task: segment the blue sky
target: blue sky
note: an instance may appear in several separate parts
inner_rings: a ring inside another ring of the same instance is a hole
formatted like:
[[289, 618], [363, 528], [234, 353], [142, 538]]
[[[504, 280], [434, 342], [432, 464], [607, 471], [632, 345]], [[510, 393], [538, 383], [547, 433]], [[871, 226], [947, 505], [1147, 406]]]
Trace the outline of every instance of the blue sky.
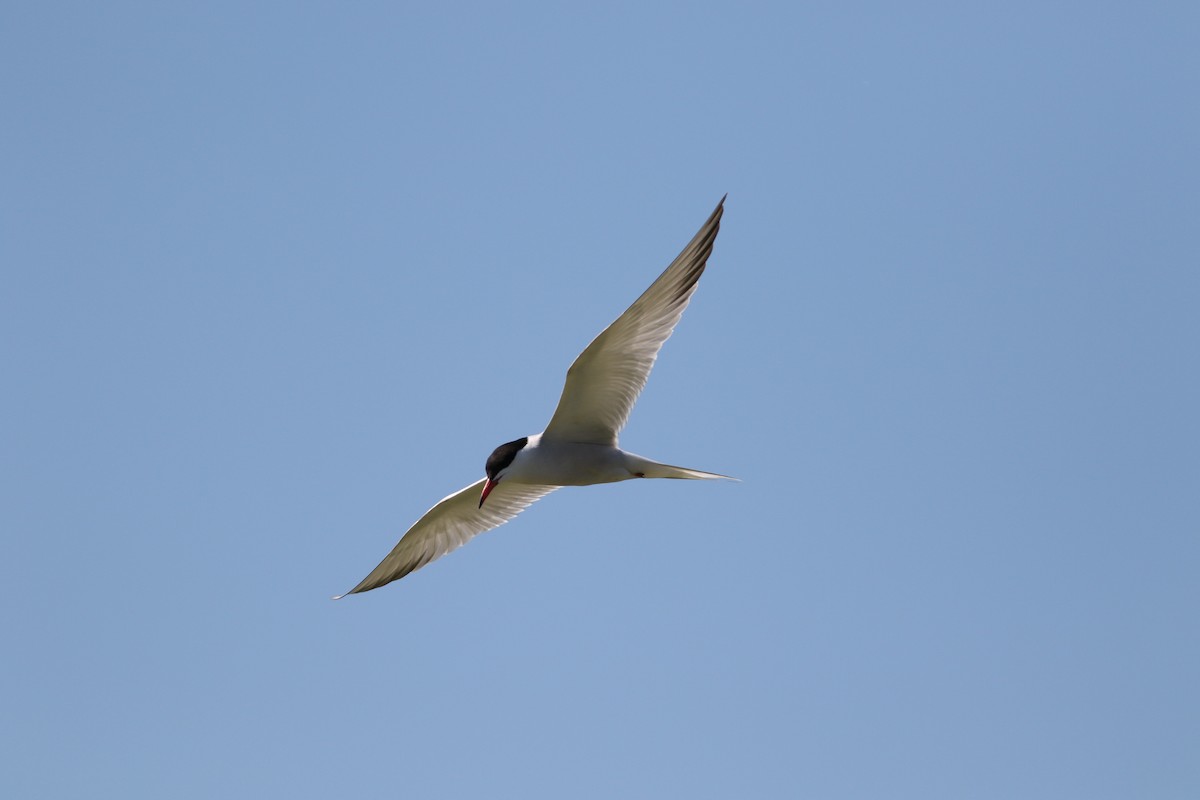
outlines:
[[[0, 792], [11, 797], [461, 797], [1184, 798], [1200, 793], [1200, 376], [1199, 12], [1194, 4], [601, 4], [111, 4], [9, 7], [0, 37], [5, 118], [0, 192], [2, 503], [5, 657]], [[743, 483], [637, 482], [556, 492], [518, 519], [399, 583], [338, 602], [431, 503], [478, 478], [492, 447], [545, 426], [572, 358], [660, 273], [727, 191], [727, 212], [709, 269], [621, 439], [633, 452], [742, 478]]]

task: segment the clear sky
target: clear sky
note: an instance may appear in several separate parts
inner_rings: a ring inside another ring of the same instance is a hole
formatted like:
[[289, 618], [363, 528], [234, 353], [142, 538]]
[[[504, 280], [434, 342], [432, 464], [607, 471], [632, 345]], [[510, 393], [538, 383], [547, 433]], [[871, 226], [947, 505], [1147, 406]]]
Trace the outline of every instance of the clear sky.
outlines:
[[[600, 4], [134, 3], [9, 3], [0, 30], [0, 271], [0, 520], [4, 590], [0, 795], [17, 798], [168, 797], [1194, 798], [1200, 795], [1200, 54], [1196, 3], [604, 3]], [[743, 483], [650, 481], [558, 491], [516, 520], [396, 584], [337, 602], [433, 502], [477, 479], [492, 448], [545, 426], [572, 358], [655, 278], [728, 191], [727, 214], [708, 271], [621, 439], [629, 450], [668, 462], [739, 476]]]

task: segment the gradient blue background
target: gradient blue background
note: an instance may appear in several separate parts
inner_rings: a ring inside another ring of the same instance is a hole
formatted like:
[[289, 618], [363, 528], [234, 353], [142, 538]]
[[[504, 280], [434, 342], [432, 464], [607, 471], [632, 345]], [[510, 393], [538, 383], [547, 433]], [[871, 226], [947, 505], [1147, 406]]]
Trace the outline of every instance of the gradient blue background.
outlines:
[[[0, 717], [0, 793], [7, 797], [452, 797], [1189, 798], [1200, 796], [1200, 312], [1200, 8], [1194, 3], [643, 4], [159, 3], [10, 3], [0, 33], [2, 453], [3, 711]], [[508, 525], [395, 585], [336, 603], [432, 502], [478, 478], [493, 446], [544, 426], [572, 358], [662, 271], [726, 191], [729, 205], [710, 267], [621, 439], [629, 449], [665, 461], [738, 475], [743, 483], [642, 482], [557, 492]]]

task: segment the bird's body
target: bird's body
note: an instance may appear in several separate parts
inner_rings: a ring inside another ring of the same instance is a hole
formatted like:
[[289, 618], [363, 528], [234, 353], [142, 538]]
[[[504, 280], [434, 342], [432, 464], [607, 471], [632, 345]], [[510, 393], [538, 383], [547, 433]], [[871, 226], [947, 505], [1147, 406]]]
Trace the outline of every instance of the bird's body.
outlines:
[[636, 478], [720, 478], [724, 476], [662, 464], [609, 445], [563, 441], [539, 434], [528, 437], [527, 445], [519, 450], [504, 477], [504, 482], [560, 486], [582, 486], [616, 482]]
[[559, 405], [545, 431], [500, 445], [485, 462], [485, 478], [443, 499], [414, 524], [382, 562], [349, 593], [364, 592], [397, 580], [461, 545], [474, 536], [506, 522], [536, 500], [561, 486], [582, 486], [642, 478], [711, 479], [727, 476], [659, 463], [619, 449], [618, 435], [647, 379], [659, 351], [688, 304], [712, 249], [723, 211], [724, 197], [700, 231], [660, 276], [632, 306], [589, 344], [570, 368]]
[[606, 445], [545, 439], [543, 433], [528, 437], [528, 444], [517, 453], [504, 478], [506, 482], [563, 486], [581, 486], [621, 481], [635, 477], [635, 471], [628, 462], [627, 456], [621, 449]]

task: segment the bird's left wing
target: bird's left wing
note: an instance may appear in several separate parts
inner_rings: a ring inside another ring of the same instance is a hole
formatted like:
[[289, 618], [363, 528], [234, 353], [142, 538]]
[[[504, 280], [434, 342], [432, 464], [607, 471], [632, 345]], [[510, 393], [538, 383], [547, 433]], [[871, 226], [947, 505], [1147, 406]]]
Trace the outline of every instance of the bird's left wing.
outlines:
[[724, 204], [723, 199], [691, 241], [659, 277], [626, 311], [595, 338], [570, 367], [559, 403], [543, 434], [543, 439], [616, 446], [619, 432], [626, 422], [639, 394], [644, 387], [660, 349], [679, 321], [704, 270], [718, 232]]
[[441, 500], [415, 523], [377, 567], [347, 594], [369, 591], [401, 578], [461, 546], [477, 535], [501, 525], [513, 518], [532, 503], [554, 490], [555, 486], [499, 482], [491, 493], [484, 507], [478, 508], [479, 497], [486, 479], [481, 480]]

